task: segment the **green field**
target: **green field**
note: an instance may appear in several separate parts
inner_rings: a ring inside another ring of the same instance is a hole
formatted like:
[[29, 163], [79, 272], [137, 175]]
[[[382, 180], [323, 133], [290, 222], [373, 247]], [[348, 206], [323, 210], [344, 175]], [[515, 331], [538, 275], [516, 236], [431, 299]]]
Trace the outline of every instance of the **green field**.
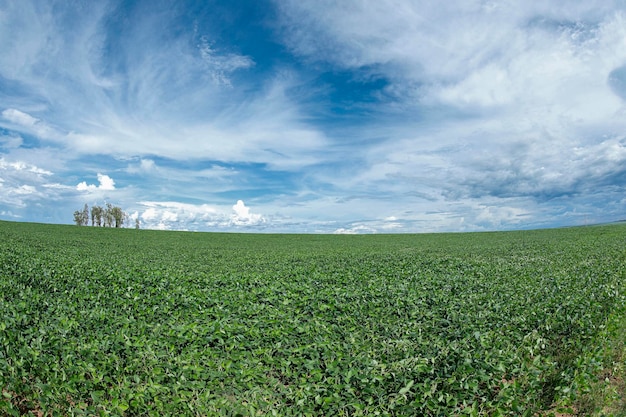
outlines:
[[626, 225], [613, 225], [550, 230], [488, 233], [348, 236], [191, 233], [0, 222], [0, 415], [198, 415], [301, 415], [322, 416], [373, 415], [422, 416], [491, 415], [532, 416], [570, 404], [581, 415], [592, 414], [590, 399], [599, 381], [620, 382], [613, 372], [620, 372], [626, 292]]

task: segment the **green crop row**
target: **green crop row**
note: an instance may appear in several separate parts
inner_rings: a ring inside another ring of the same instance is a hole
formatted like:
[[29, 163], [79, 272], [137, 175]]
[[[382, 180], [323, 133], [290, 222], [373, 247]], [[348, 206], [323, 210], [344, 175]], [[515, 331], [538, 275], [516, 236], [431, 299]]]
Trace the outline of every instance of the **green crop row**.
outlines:
[[607, 321], [625, 310], [626, 227], [620, 225], [552, 230], [497, 233], [355, 236], [218, 234], [102, 229], [0, 222], [0, 415], [190, 415], [311, 415], [531, 416], [577, 398], [594, 377]]

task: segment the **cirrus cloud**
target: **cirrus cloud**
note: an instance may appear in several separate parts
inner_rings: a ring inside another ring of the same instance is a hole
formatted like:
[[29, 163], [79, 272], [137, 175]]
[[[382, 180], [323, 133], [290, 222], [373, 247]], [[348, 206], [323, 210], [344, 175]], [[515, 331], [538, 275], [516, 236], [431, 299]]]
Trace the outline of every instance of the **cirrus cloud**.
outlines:
[[[102, 1], [88, 7], [86, 2], [22, 0], [0, 6], [0, 158], [5, 158], [0, 184], [11, 198], [0, 211], [36, 220], [49, 200], [70, 214], [85, 200], [112, 198], [148, 227], [197, 230], [254, 230], [369, 233], [378, 232], [456, 231], [541, 227], [621, 219], [626, 211], [626, 152], [626, 14], [621, 0], [524, 2], [518, 1], [453, 0], [448, 2], [399, 0], [263, 0], [259, 2], [190, 4], [172, 1]], [[115, 177], [99, 174], [95, 183], [83, 179], [104, 171]], [[50, 174], [11, 165], [19, 162]], [[55, 221], [64, 222], [71, 217], [59, 214]]]

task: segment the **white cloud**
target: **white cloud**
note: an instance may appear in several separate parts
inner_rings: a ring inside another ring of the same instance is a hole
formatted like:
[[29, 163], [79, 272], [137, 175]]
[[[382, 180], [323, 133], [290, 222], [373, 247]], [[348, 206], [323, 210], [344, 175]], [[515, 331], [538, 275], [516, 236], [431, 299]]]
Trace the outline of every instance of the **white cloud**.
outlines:
[[353, 229], [338, 228], [340, 229], [337, 229], [332, 233], [337, 234], [357, 234], [357, 232], [352, 230]]
[[21, 216], [18, 215], [13, 213], [12, 211], [7, 211], [4, 210], [0, 211], [0, 216], [4, 217], [8, 217], [14, 219], [19, 219]]
[[100, 184], [97, 188], [104, 190], [114, 190], [115, 188], [115, 182], [110, 177], [106, 175], [98, 174], [97, 176]]
[[[95, 185], [84, 180], [69, 190], [56, 175], [83, 175], [88, 155], [108, 158], [127, 186], [114, 192], [124, 207], [134, 209], [146, 228], [190, 229], [373, 232], [468, 230], [542, 224], [543, 220], [586, 213], [619, 213], [624, 208], [623, 185], [626, 174], [626, 66], [626, 17], [621, 0], [597, 2], [424, 1], [396, 0], [276, 0], [278, 11], [274, 37], [294, 55], [270, 69], [240, 52], [202, 24], [185, 33], [178, 25], [175, 3], [139, 4], [132, 25], [119, 26], [125, 33], [112, 33], [108, 24], [117, 19], [113, 3], [100, 2], [85, 14], [61, 4], [25, 0], [4, 6], [0, 24], [0, 75], [12, 85], [0, 97], [0, 129], [10, 133], [0, 138], [0, 145], [8, 157], [0, 162], [2, 197], [16, 208], [61, 196], [71, 202], [116, 189], [114, 180], [104, 174]], [[333, 101], [352, 76], [383, 81], [384, 87], [372, 93], [373, 102], [354, 104], [366, 109], [368, 115], [335, 112]], [[264, 191], [263, 205], [226, 202], [221, 198], [240, 189]], [[172, 201], [219, 201], [219, 205], [185, 204]], [[37, 149], [37, 138], [55, 142]]]
[[12, 149], [19, 148], [23, 143], [23, 138], [20, 136], [16, 134], [12, 134], [8, 135], [4, 135], [0, 136], [0, 147], [2, 147], [6, 149]]
[[367, 226], [363, 224], [357, 224], [347, 228], [341, 228], [337, 229], [332, 233], [337, 234], [366, 234], [377, 233], [376, 229]]
[[21, 161], [10, 161], [0, 156], [0, 204], [5, 204], [14, 207], [24, 208], [28, 206], [28, 203], [44, 200], [53, 200], [55, 197], [55, 193], [51, 193], [46, 190], [46, 185], [48, 185], [49, 178], [53, 173], [38, 166]]
[[233, 212], [231, 216], [231, 220], [233, 224], [238, 226], [247, 225], [254, 225], [265, 222], [265, 220], [261, 214], [255, 214], [250, 212], [250, 208], [245, 206], [244, 202], [242, 200], [238, 200], [236, 204], [232, 206]]
[[8, 170], [20, 172], [25, 172], [33, 174], [37, 176], [47, 176], [52, 175], [52, 172], [38, 167], [34, 165], [21, 161], [16, 161], [10, 162], [4, 159], [5, 158], [0, 158], [0, 170]]
[[[434, 1], [415, 2], [408, 0], [349, 0], [338, 3], [331, 0], [282, 0], [276, 2], [281, 18], [284, 41], [296, 53], [314, 60], [324, 60], [342, 67], [358, 67], [370, 65], [393, 65], [397, 76], [452, 78], [469, 73], [495, 58], [509, 53], [509, 47], [515, 52], [518, 30], [530, 26], [543, 30], [555, 29], [581, 42], [592, 28], [582, 26], [587, 22], [597, 22], [612, 18], [620, 8], [620, 1], [592, 2], [568, 2], [567, 7], [561, 2], [501, 2], [490, 7], [482, 0], [438, 2]], [[387, 72], [391, 68], [376, 68]]]
[[137, 211], [137, 216], [141, 219], [142, 227], [150, 229], [156, 229], [167, 230], [171, 229], [180, 230], [195, 230], [212, 224], [217, 221], [222, 221], [224, 217], [223, 213], [220, 213], [216, 207], [205, 204], [197, 205], [170, 201], [166, 202], [143, 201], [139, 203], [140, 208]]
[[130, 163], [126, 169], [126, 172], [133, 174], [153, 174], [157, 172], [160, 168], [156, 164], [154, 160], [146, 158], [141, 158], [138, 163]]
[[39, 119], [29, 114], [16, 109], [11, 108], [3, 111], [2, 114], [3, 118], [11, 123], [7, 125], [3, 123], [0, 125], [4, 125], [8, 127], [24, 128], [22, 130], [28, 133], [33, 134], [42, 139], [55, 140], [62, 139], [62, 135], [58, 131]]
[[398, 222], [386, 222], [382, 224], [381, 229], [386, 232], [397, 231], [403, 231], [403, 224]]
[[[601, 126], [618, 123], [623, 128], [624, 103], [620, 98], [620, 83], [614, 80], [626, 57], [626, 17], [616, 2], [589, 3], [571, 2], [567, 6], [554, 2], [530, 3], [486, 3], [482, 1], [424, 2], [398, 1], [322, 1], [281, 1], [277, 6], [283, 19], [284, 40], [294, 52], [310, 60], [328, 62], [341, 69], [369, 69], [377, 76], [390, 81], [386, 91], [394, 96], [394, 107], [409, 112], [407, 118], [447, 111], [453, 119], [461, 110], [475, 117], [497, 118], [506, 122], [508, 132], [514, 132], [529, 126], [534, 130], [560, 130], [567, 136], [588, 125]], [[466, 138], [450, 135], [448, 141], [462, 142]], [[419, 144], [415, 143], [412, 148], [419, 151]]]
[[[236, 169], [227, 167], [213, 163], [208, 167], [199, 168], [196, 166], [189, 166], [185, 164], [170, 163], [169, 165], [157, 164], [154, 160], [141, 158], [139, 163], [133, 162], [129, 163], [125, 171], [131, 174], [140, 174], [142, 177], [142, 181], [148, 181], [162, 184], [165, 181], [185, 184], [189, 187], [191, 182], [195, 180], [204, 180], [208, 179], [212, 181], [212, 190], [216, 190], [219, 184], [226, 182], [230, 178], [238, 175], [239, 173]], [[200, 187], [205, 187], [202, 183]]]
[[[621, 85], [626, 47], [626, 16], [617, 2], [587, 3], [573, 2], [564, 7], [558, 2], [528, 3], [496, 3], [487, 11], [484, 2], [427, 2], [393, 1], [335, 2], [283, 1], [278, 6], [285, 21], [285, 41], [293, 51], [311, 61], [322, 62], [340, 70], [367, 70], [389, 82], [386, 92], [392, 95], [393, 127], [373, 123], [355, 131], [363, 143], [372, 143], [355, 150], [350, 168], [319, 170], [315, 178], [346, 194], [378, 197], [429, 215], [396, 215], [403, 230], [465, 230], [537, 224], [552, 211], [556, 200], [567, 195], [571, 204], [587, 204], [579, 195], [607, 193], [606, 201], [616, 196], [612, 190], [623, 186], [626, 109]], [[340, 210], [361, 218], [383, 217], [390, 211], [370, 202], [371, 214], [354, 205]], [[371, 219], [366, 224], [380, 231], [384, 227]], [[543, 211], [535, 207], [536, 203], [547, 205]]]
[[16, 109], [7, 109], [2, 112], [2, 116], [7, 120], [18, 125], [29, 127], [34, 127], [40, 120], [28, 114], [23, 112]]
[[15, 194], [26, 195], [33, 194], [37, 192], [37, 191], [35, 187], [31, 185], [23, 185], [14, 190]]
[[[270, 78], [238, 77], [256, 64], [251, 57], [237, 53], [236, 46], [209, 40], [220, 38], [204, 31], [212, 29], [198, 24], [193, 30], [181, 31], [176, 19], [181, 10], [172, 4], [152, 5], [136, 5], [144, 12], [129, 25], [124, 25], [124, 33], [112, 32], [109, 23], [118, 18], [114, 3], [100, 2], [86, 13], [76, 8], [66, 8], [61, 3], [42, 6], [33, 1], [25, 0], [19, 5], [6, 8], [7, 24], [0, 27], [0, 49], [5, 52], [0, 58], [0, 74], [33, 93], [6, 101], [24, 103], [19, 108], [9, 104], [0, 126], [54, 141], [72, 155], [152, 155], [180, 160], [202, 158], [215, 161], [264, 163], [280, 169], [297, 169], [320, 161], [318, 153], [324, 150], [325, 137], [319, 130], [310, 126], [295, 97], [288, 91], [300, 82], [292, 71], [276, 69]], [[109, 42], [116, 42], [114, 57], [109, 54]], [[65, 22], [72, 15], [72, 25]]]
[[84, 181], [76, 185], [76, 189], [79, 191], [86, 191], [90, 192], [99, 191], [108, 191], [115, 190], [115, 183], [113, 179], [107, 175], [102, 174], [98, 172], [97, 177], [99, 185], [92, 184], [88, 184]]
[[238, 200], [236, 204], [232, 206], [232, 211], [229, 215], [226, 207], [203, 204], [193, 204], [170, 201], [166, 202], [145, 201], [139, 203], [138, 216], [142, 221], [142, 227], [158, 229], [193, 230], [240, 230], [250, 228], [254, 229], [269, 221], [260, 214], [250, 212], [250, 208], [245, 205], [242, 200]]
[[[153, 221], [158, 218], [158, 214], [156, 208], [152, 207], [150, 207], [147, 209], [140, 215], [143, 220], [149, 222]], [[141, 204], [147, 204], [145, 202]]]
[[156, 165], [154, 161], [150, 159], [141, 159], [140, 164], [140, 169], [143, 171], [147, 171], [147, 172], [151, 171], [155, 169]]
[[213, 79], [216, 83], [228, 86], [232, 86], [229, 74], [237, 70], [250, 68], [254, 65], [254, 61], [250, 57], [229, 53], [220, 55], [212, 46], [212, 44], [206, 37], [202, 37], [198, 46], [202, 58], [208, 71]]

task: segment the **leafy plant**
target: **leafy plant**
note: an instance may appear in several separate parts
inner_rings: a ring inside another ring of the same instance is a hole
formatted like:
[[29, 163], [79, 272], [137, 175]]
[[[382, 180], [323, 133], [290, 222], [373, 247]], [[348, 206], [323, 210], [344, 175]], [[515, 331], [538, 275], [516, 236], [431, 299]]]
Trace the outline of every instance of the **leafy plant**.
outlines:
[[531, 416], [583, 397], [604, 365], [598, 353], [613, 337], [606, 327], [624, 310], [624, 225], [520, 232], [423, 235], [339, 236], [314, 235], [271, 235], [165, 232], [0, 222], [0, 414], [79, 415], [315, 415]]

